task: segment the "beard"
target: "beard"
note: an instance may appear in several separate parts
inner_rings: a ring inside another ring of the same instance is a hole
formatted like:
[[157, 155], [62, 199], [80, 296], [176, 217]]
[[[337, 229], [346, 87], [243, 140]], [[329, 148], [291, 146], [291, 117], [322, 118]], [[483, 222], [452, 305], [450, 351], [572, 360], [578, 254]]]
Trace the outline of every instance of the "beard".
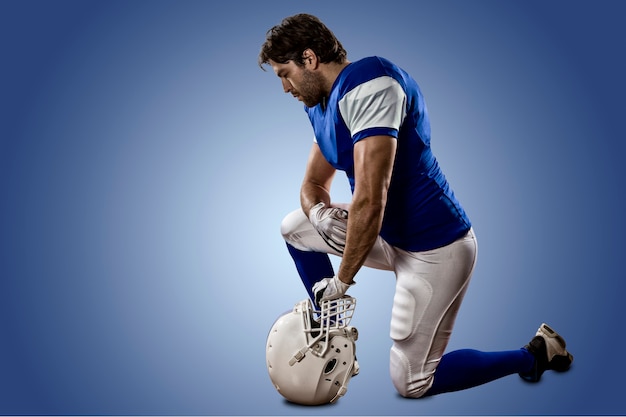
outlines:
[[322, 90], [323, 81], [322, 76], [305, 69], [302, 74], [302, 81], [297, 92], [298, 95], [303, 103], [308, 107], [314, 107], [318, 104], [321, 103], [325, 96], [324, 92]]

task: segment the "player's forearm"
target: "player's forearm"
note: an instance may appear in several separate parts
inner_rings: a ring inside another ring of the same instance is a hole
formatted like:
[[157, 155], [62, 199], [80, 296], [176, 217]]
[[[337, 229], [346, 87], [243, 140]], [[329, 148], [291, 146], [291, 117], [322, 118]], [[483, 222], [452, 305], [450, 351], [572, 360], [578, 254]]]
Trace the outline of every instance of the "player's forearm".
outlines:
[[378, 236], [381, 228], [384, 211], [384, 204], [362, 204], [353, 201], [348, 218], [348, 224], [346, 244], [338, 273], [339, 279], [343, 282], [351, 284], [358, 271], [362, 267]]
[[310, 182], [304, 182], [302, 185], [300, 195], [300, 200], [302, 209], [307, 216], [308, 217], [311, 208], [320, 202], [324, 202], [326, 206], [330, 206], [331, 199], [329, 191], [324, 187], [320, 185]]
[[335, 168], [328, 163], [322, 153], [317, 144], [313, 144], [309, 156], [300, 192], [300, 196], [301, 206], [304, 212], [308, 216], [311, 208], [320, 202], [324, 202], [326, 206], [330, 206], [330, 189], [335, 173]]

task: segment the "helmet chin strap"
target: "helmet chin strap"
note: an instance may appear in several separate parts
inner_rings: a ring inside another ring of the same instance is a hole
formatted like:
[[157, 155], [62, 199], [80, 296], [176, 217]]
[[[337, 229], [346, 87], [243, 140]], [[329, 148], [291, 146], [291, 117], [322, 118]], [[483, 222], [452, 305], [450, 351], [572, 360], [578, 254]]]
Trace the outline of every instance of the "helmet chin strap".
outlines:
[[[330, 400], [330, 403], [333, 403], [345, 394], [347, 391], [348, 380], [352, 375], [354, 367], [354, 363], [352, 363], [346, 371], [342, 380], [341, 385], [335, 396]], [[293, 357], [289, 361], [289, 365], [292, 366], [298, 362], [299, 362], [305, 357], [306, 353], [310, 348], [310, 346], [305, 346], [295, 353]]]
[[309, 350], [309, 346], [304, 346], [304, 347], [295, 353], [293, 357], [289, 360], [289, 365], [292, 366], [296, 363], [300, 361], [305, 357], [307, 349], [308, 350]]
[[352, 375], [352, 372], [354, 368], [354, 364], [351, 364], [347, 371], [346, 372], [343, 379], [341, 383], [341, 386], [337, 393], [330, 401], [330, 403], [333, 403], [347, 392], [347, 388], [348, 380]]

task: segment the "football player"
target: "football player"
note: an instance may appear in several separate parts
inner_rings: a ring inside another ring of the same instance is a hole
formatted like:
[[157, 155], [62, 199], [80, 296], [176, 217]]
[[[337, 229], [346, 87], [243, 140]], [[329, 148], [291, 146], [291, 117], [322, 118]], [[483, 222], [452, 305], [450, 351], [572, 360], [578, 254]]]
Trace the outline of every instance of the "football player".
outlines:
[[[281, 225], [288, 250], [311, 299], [316, 303], [341, 298], [352, 285], [360, 268], [365, 266], [394, 272], [396, 280], [390, 328], [391, 340], [390, 367], [393, 384], [402, 396], [414, 398], [468, 388], [515, 373], [528, 381], [538, 381], [546, 370], [566, 371], [574, 358], [567, 350], [563, 337], [543, 323], [527, 346], [502, 352], [484, 352], [468, 349], [445, 353], [455, 320], [473, 271], [477, 253], [477, 242], [470, 220], [443, 173], [431, 148], [431, 129], [424, 98], [416, 81], [405, 71], [386, 59], [374, 56], [350, 62], [341, 43], [319, 19], [309, 14], [299, 14], [286, 18], [268, 31], [259, 56], [259, 66], [270, 65], [282, 84], [283, 90], [302, 102], [312, 125], [314, 136], [300, 192], [300, 207], [286, 216]], [[344, 171], [352, 190], [352, 200], [344, 205], [332, 203], [330, 189], [336, 171]], [[341, 261], [336, 274], [327, 254], [340, 255]]]

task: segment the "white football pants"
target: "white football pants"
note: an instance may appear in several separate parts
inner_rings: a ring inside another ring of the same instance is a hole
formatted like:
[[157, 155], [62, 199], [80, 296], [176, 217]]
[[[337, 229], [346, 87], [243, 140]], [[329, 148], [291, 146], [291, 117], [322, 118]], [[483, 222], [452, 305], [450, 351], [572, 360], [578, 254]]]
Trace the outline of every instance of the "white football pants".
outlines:
[[[472, 274], [477, 255], [477, 241], [471, 229], [467, 234], [451, 244], [437, 249], [420, 252], [409, 252], [390, 245], [379, 236], [364, 264], [368, 267], [395, 272], [396, 278], [396, 289], [393, 303], [390, 327], [390, 336], [393, 341], [390, 354], [390, 374], [395, 387], [402, 396], [416, 398], [423, 396], [432, 385], [435, 371], [448, 343], [459, 308]], [[328, 246], [312, 225], [302, 210], [298, 209], [287, 215], [281, 223], [281, 231], [285, 241], [299, 250], [323, 252], [340, 256], [342, 255]]]

